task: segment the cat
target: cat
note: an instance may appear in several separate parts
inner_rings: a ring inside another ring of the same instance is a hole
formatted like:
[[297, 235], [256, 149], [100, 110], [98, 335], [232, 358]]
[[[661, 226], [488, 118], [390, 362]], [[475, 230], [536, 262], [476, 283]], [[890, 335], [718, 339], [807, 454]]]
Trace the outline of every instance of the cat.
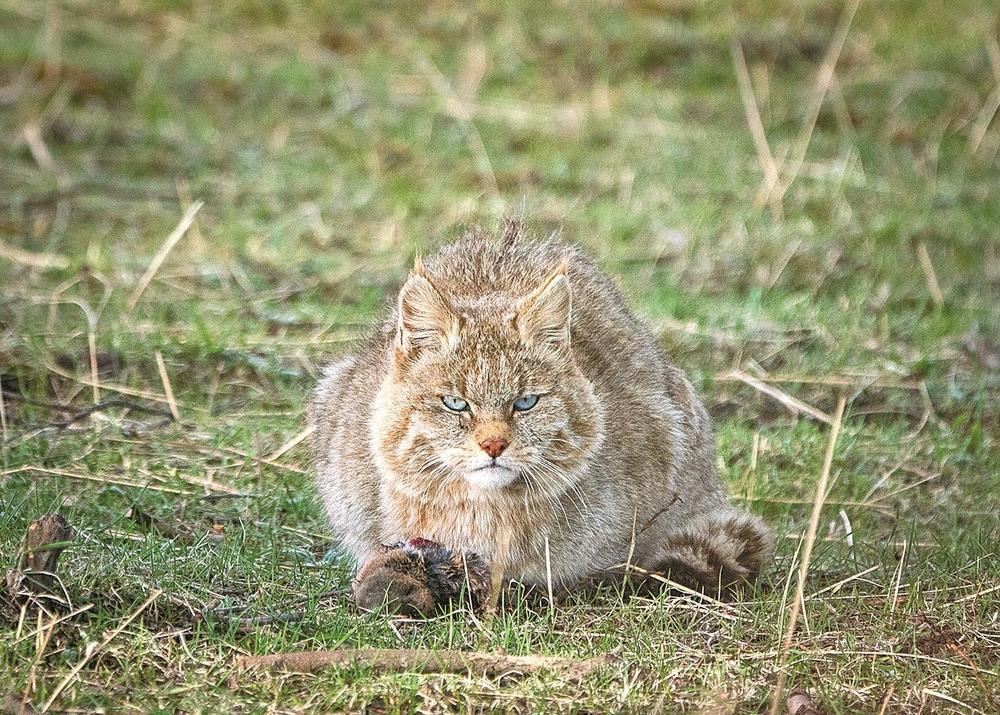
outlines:
[[390, 314], [356, 354], [328, 366], [310, 406], [317, 485], [337, 539], [360, 568], [385, 545], [418, 537], [480, 554], [510, 577], [527, 585], [565, 590], [626, 569], [639, 573], [668, 571], [683, 584], [716, 590], [754, 578], [769, 559], [774, 541], [762, 520], [728, 504], [724, 486], [715, 469], [716, 454], [711, 420], [687, 377], [664, 356], [650, 331], [635, 317], [612, 281], [578, 249], [554, 239], [529, 241], [520, 222], [507, 219], [497, 241], [478, 228], [424, 261], [417, 259]]

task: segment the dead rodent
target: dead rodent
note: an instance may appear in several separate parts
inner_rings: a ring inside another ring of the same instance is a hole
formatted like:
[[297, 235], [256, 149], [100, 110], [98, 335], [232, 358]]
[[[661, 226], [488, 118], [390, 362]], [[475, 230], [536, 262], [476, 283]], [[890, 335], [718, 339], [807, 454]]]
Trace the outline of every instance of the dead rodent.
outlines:
[[391, 611], [414, 617], [430, 616], [451, 604], [467, 603], [477, 612], [486, 602], [490, 586], [490, 570], [485, 561], [475, 553], [452, 550], [427, 539], [416, 538], [389, 546], [383, 546], [382, 551], [367, 561], [352, 583], [356, 603], [361, 610], [374, 611], [386, 607]]

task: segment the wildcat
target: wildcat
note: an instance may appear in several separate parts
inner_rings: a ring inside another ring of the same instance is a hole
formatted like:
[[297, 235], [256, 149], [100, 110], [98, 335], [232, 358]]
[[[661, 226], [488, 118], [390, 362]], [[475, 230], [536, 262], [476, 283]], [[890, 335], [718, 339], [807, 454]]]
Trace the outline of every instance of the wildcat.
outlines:
[[665, 358], [651, 333], [632, 314], [614, 283], [577, 249], [555, 240], [528, 241], [519, 222], [506, 220], [498, 241], [476, 229], [423, 262], [418, 259], [401, 289], [393, 311], [356, 354], [331, 364], [318, 386], [310, 408], [318, 487], [337, 538], [361, 568], [384, 545], [416, 537], [477, 553], [505, 567], [505, 577], [566, 590], [630, 565], [649, 572], [667, 571], [683, 583], [713, 589], [754, 577], [770, 556], [773, 538], [761, 520], [729, 505], [716, 468], [712, 422], [686, 376]]

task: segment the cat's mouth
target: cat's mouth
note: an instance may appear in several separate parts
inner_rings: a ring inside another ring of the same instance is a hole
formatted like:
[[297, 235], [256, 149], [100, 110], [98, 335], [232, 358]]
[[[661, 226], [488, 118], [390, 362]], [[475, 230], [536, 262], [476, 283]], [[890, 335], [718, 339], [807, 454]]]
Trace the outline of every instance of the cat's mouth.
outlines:
[[519, 479], [519, 471], [493, 461], [470, 470], [466, 475], [467, 481], [472, 485], [483, 490], [494, 490], [503, 488], [513, 483]]

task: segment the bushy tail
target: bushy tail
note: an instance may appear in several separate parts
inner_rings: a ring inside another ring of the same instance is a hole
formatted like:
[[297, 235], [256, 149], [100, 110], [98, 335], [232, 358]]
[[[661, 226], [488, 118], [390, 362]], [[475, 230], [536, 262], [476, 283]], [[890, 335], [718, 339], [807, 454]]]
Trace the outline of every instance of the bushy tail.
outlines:
[[769, 562], [773, 553], [774, 543], [771, 531], [761, 519], [745, 511], [730, 508], [718, 513], [699, 517], [683, 529], [669, 535], [663, 549], [657, 571], [669, 572], [671, 579], [687, 586], [710, 591], [722, 590], [727, 591], [740, 583], [753, 580]]

